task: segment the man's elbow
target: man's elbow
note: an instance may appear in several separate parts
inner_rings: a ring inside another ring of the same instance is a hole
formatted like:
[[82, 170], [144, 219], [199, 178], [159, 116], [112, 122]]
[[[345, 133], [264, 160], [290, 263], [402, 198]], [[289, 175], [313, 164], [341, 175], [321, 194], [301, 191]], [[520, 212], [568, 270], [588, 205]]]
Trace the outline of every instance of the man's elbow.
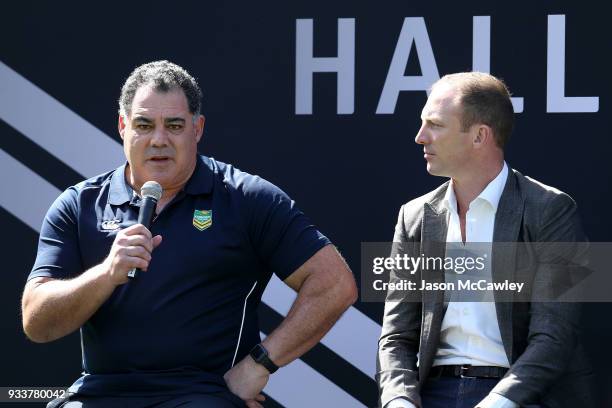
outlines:
[[23, 330], [28, 339], [36, 343], [46, 343], [54, 340], [54, 338], [48, 333], [43, 330], [35, 324], [34, 319], [30, 317], [24, 312], [22, 319]]
[[22, 327], [27, 338], [36, 343], [45, 343], [50, 342], [60, 337], [53, 334], [53, 322], [45, 321], [44, 314], [44, 297], [41, 297], [40, 288], [43, 284], [52, 279], [45, 277], [37, 277], [27, 282], [22, 296], [21, 303]]
[[349, 306], [353, 305], [358, 299], [358, 290], [354, 279], [353, 279], [350, 285], [350, 290], [348, 298], [349, 302]]
[[52, 341], [54, 341], [47, 336], [34, 334], [34, 332], [28, 331], [24, 329], [27, 338], [31, 341], [39, 344], [48, 343]]
[[357, 301], [358, 297], [358, 290], [354, 279], [351, 272], [348, 272], [348, 276], [344, 279], [341, 282], [338, 286], [338, 297], [342, 302], [343, 309], [347, 309]]
[[27, 338], [36, 343], [46, 343], [56, 339], [49, 328], [41, 319], [42, 317], [39, 312], [40, 307], [36, 307], [34, 301], [32, 301], [31, 297], [26, 294], [22, 300], [22, 327]]

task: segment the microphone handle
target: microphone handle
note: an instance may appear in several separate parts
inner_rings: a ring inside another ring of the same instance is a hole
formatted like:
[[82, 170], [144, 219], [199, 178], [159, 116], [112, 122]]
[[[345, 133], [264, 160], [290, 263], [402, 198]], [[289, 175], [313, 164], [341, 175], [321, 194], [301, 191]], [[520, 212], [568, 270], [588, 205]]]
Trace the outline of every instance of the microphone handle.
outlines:
[[[149, 228], [151, 224], [155, 212], [157, 201], [154, 197], [146, 196], [148, 197], [144, 197], [139, 213], [138, 219], [138, 223], [143, 225], [147, 228]], [[127, 276], [132, 280], [136, 278], [140, 272], [143, 272], [138, 268], [133, 268], [128, 272]]]

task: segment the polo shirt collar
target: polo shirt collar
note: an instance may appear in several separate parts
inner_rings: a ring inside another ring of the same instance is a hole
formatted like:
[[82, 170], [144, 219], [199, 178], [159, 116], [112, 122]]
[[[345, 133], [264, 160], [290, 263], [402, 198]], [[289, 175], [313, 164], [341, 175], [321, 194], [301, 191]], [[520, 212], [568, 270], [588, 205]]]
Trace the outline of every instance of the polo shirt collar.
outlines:
[[[202, 155], [198, 155], [196, 159], [196, 166], [192, 174], [183, 189], [186, 193], [191, 195], [206, 194], [211, 192], [213, 187], [214, 165], [211, 159]], [[109, 192], [109, 203], [112, 205], [121, 205], [132, 200], [134, 196], [135, 192], [127, 182], [125, 176], [126, 163], [115, 170], [111, 176]]]
[[206, 194], [211, 192], [213, 187], [214, 167], [213, 161], [208, 157], [201, 155], [197, 155], [196, 160], [196, 166], [192, 175], [182, 190], [188, 194], [193, 195]]
[[108, 202], [112, 205], [121, 205], [127, 202], [131, 201], [134, 194], [134, 191], [130, 185], [126, 182], [125, 175], [125, 171], [127, 164], [127, 162], [121, 166], [114, 171], [110, 179], [109, 196]]

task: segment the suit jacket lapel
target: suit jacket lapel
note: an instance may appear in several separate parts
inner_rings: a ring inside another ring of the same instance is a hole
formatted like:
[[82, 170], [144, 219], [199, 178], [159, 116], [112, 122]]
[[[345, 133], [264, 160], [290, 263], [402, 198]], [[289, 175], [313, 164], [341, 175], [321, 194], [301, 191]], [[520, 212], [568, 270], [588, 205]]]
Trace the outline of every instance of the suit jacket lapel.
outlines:
[[[420, 368], [431, 367], [439, 342], [441, 325], [444, 313], [444, 292], [439, 290], [429, 291], [423, 290], [422, 295], [422, 323], [420, 345]], [[442, 188], [441, 197], [437, 197], [430, 203], [424, 205], [422, 228], [421, 253], [426, 256], [445, 258], [445, 244], [448, 226], [448, 211], [441, 204], [441, 200], [446, 190]], [[427, 270], [421, 272], [421, 277], [425, 282], [440, 283], [445, 282], [444, 270]], [[426, 378], [427, 373], [420, 372], [421, 378]]]
[[[502, 282], [507, 279], [513, 282], [516, 263], [516, 242], [518, 241], [523, 214], [524, 200], [520, 194], [515, 173], [512, 169], [509, 173], [496, 213], [493, 238], [492, 263], [492, 277], [494, 282]], [[510, 363], [512, 364], [513, 342], [512, 313], [513, 303], [511, 303], [513, 296], [495, 292], [496, 312], [503, 344]]]

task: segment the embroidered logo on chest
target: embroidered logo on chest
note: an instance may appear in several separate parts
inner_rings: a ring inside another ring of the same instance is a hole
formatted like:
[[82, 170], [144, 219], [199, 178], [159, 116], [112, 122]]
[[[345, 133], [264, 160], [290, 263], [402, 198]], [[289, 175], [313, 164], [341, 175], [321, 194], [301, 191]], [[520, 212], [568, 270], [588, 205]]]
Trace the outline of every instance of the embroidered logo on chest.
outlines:
[[212, 225], [212, 210], [194, 210], [193, 221], [193, 226], [200, 231], [202, 231], [208, 228]]
[[102, 230], [115, 230], [119, 228], [119, 223], [122, 221], [118, 219], [114, 219], [112, 220], [106, 220], [102, 222], [101, 226]]

